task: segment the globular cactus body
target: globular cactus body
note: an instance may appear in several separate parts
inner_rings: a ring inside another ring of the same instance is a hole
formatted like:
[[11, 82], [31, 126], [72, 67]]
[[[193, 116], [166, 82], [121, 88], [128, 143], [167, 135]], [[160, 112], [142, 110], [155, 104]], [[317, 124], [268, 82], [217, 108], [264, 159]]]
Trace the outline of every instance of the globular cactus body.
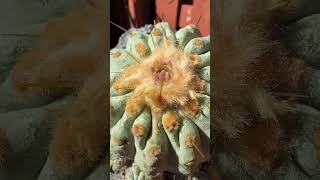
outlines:
[[202, 37], [195, 25], [189, 25], [176, 32], [164, 21], [155, 25], [150, 34], [146, 34], [138, 31], [130, 33], [126, 49], [112, 49], [110, 53], [110, 60], [111, 102], [110, 106], [111, 112], [111, 127], [110, 152], [112, 164], [112, 168], [115, 172], [126, 171], [127, 179], [148, 179], [158, 177], [165, 171], [186, 175], [196, 174], [202, 163], [209, 160], [210, 117], [209, 112], [210, 92], [210, 36]]
[[[107, 83], [105, 63], [106, 63], [106, 35], [104, 25], [106, 15], [104, 5], [105, 1], [93, 0], [93, 1], [82, 3], [81, 7], [75, 9], [63, 17], [53, 17], [41, 23], [41, 27], [33, 27], [29, 30], [16, 32], [8, 31], [11, 35], [5, 38], [26, 39], [32, 39], [32, 49], [30, 46], [31, 42], [20, 44], [13, 42], [8, 46], [2, 42], [0, 47], [8, 47], [9, 51], [1, 51], [0, 56], [9, 57], [0, 61], [0, 69], [5, 68], [6, 72], [0, 74], [6, 77], [1, 77], [0, 94], [0, 129], [5, 131], [5, 136], [0, 133], [0, 179], [85, 179], [88, 175], [107, 153], [107, 130], [108, 124], [106, 118], [107, 114], [106, 105], [107, 93], [106, 89]], [[22, 49], [24, 51], [16, 53], [13, 49]], [[37, 15], [43, 19], [43, 14]]]

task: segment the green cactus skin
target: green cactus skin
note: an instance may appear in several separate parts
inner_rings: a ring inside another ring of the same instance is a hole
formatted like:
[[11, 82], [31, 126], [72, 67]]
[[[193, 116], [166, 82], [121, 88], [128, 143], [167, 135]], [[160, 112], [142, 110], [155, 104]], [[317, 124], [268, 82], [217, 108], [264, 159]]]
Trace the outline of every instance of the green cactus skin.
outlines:
[[[111, 127], [110, 151], [111, 165], [114, 172], [125, 172], [127, 179], [134, 180], [154, 179], [161, 176], [164, 171], [186, 175], [194, 175], [202, 164], [209, 160], [210, 112], [210, 37], [202, 37], [195, 25], [189, 25], [175, 32], [165, 21], [155, 25], [150, 34], [145, 34], [141, 32], [132, 32], [128, 40], [126, 49], [112, 49], [110, 53], [110, 76], [111, 86], [110, 111]], [[177, 80], [177, 90], [174, 84], [170, 84], [176, 76], [190, 83], [190, 87], [180, 87], [189, 88], [189, 92], [179, 91], [180, 86]], [[149, 82], [151, 78], [150, 87], [146, 85], [142, 87], [141, 83]], [[175, 90], [169, 92], [169, 86]], [[186, 73], [179, 76], [180, 71]], [[157, 62], [165, 62], [164, 65]], [[197, 78], [194, 82], [192, 78]], [[162, 85], [164, 89], [162, 94]]]

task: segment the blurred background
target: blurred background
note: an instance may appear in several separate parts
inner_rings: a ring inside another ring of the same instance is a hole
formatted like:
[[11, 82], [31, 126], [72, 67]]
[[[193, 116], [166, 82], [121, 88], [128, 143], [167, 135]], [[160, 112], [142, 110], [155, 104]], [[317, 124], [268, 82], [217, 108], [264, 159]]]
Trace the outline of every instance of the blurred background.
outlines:
[[[154, 21], [159, 22], [164, 21], [169, 23], [172, 28], [178, 29], [185, 26], [189, 24], [196, 24], [199, 28], [202, 34], [205, 36], [210, 34], [210, 0], [119, 0], [115, 1], [111, 1], [110, 4], [110, 17], [111, 21], [117, 24], [126, 29], [143, 27], [147, 24], [153, 24]], [[121, 35], [125, 32], [114, 25], [110, 25], [111, 38], [110, 43], [110, 48], [114, 47], [117, 43]]]

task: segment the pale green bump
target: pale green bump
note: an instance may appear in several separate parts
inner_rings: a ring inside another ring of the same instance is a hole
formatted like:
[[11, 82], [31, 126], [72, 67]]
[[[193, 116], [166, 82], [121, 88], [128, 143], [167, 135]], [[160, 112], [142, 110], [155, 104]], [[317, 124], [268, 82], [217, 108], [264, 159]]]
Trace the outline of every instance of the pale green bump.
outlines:
[[112, 49], [110, 52], [110, 72], [120, 72], [124, 69], [130, 66], [137, 64], [137, 62], [129, 53], [129, 52], [123, 49]]
[[123, 116], [125, 109], [127, 98], [133, 93], [128, 93], [128, 94], [120, 96], [114, 96], [110, 98], [110, 119], [111, 119], [110, 123], [110, 127], [113, 127], [118, 120]]
[[195, 38], [188, 42], [184, 49], [186, 53], [193, 54], [197, 54], [199, 55], [205, 53], [210, 50], [210, 36], [205, 36], [207, 37], [201, 37]]
[[177, 45], [177, 40], [175, 36], [175, 30], [171, 28], [167, 22], [162, 22], [155, 25], [151, 33], [148, 38], [148, 44], [150, 47], [151, 51], [154, 51], [154, 49], [161, 46], [164, 42], [164, 38], [167, 37], [167, 39], [170, 39], [174, 45]]
[[123, 140], [121, 139], [127, 140], [131, 137], [132, 137], [131, 131], [131, 127], [133, 123], [136, 116], [133, 116], [131, 117], [125, 112], [122, 117], [111, 130], [111, 139], [116, 141], [119, 140]]
[[[180, 149], [179, 148], [178, 132], [179, 131], [169, 131], [168, 129], [164, 128], [164, 129], [171, 144], [175, 152], [178, 153]], [[164, 124], [164, 122], [161, 123]]]
[[[130, 66], [134, 65], [138, 63], [132, 56], [129, 52], [123, 49], [115, 49], [117, 48], [110, 50], [110, 85], [112, 85], [120, 75], [123, 70], [124, 69]], [[118, 94], [117, 92], [116, 94]]]
[[200, 32], [196, 27], [196, 26], [191, 24], [177, 31], [175, 35], [178, 42], [178, 47], [182, 49], [183, 49], [188, 42], [192, 39], [202, 36]]
[[130, 52], [136, 57], [137, 57], [138, 61], [140, 61], [151, 54], [151, 51], [148, 44], [147, 40], [149, 36], [141, 32], [137, 31], [138, 32], [132, 32], [131, 35], [129, 35], [127, 43], [126, 50]]
[[210, 66], [207, 66], [201, 69], [200, 70], [199, 74], [200, 78], [208, 82], [210, 82]]
[[152, 180], [152, 177], [150, 176], [145, 175], [145, 173], [139, 169], [136, 165], [133, 165], [133, 166], [127, 169], [126, 174], [126, 179], [133, 180]]
[[147, 139], [147, 135], [148, 137], [151, 127], [151, 115], [150, 110], [149, 108], [145, 108], [145, 109], [137, 118], [133, 124], [133, 127], [141, 128], [143, 128], [138, 130], [143, 130], [143, 134], [134, 137], [135, 141], [135, 145], [137, 152], [142, 150], [145, 146]]
[[[125, 113], [122, 117], [111, 130], [110, 133], [111, 137], [110, 144], [110, 152], [112, 155], [111, 159], [113, 162], [124, 157], [131, 158], [133, 159], [135, 153], [135, 149], [133, 141], [133, 137], [130, 129], [132, 125], [134, 120], [137, 117], [129, 117], [127, 113]], [[113, 167], [113, 169], [117, 169], [115, 168]]]
[[138, 168], [139, 167], [133, 166], [131, 171], [132, 171], [133, 176], [135, 180], [138, 180], [138, 177], [140, 172]]
[[199, 67], [202, 68], [206, 66], [210, 66], [210, 51], [207, 52], [198, 56], [200, 56], [200, 62]]
[[187, 118], [183, 118], [183, 123], [180, 130], [179, 135], [180, 150], [178, 154], [179, 160], [179, 164], [186, 168], [182, 172], [180, 168], [180, 172], [184, 174], [188, 174], [192, 172], [191, 171], [192, 167], [197, 165], [197, 158], [195, 146], [199, 146], [200, 138], [197, 128], [191, 121], [191, 120]]
[[[140, 170], [147, 174], [149, 174], [146, 172], [150, 170], [146, 168], [149, 168], [145, 166], [145, 156], [144, 149], [138, 149], [140, 148], [136, 149], [136, 153], [134, 159], [134, 164], [133, 162], [132, 167], [135, 166], [139, 167]], [[136, 141], [135, 144], [138, 144]]]
[[110, 71], [110, 86], [114, 83], [116, 79], [120, 76], [121, 72], [114, 72]]
[[[143, 170], [148, 174], [155, 170], [156, 167], [155, 166], [158, 161], [161, 161], [161, 158], [158, 156], [162, 155], [163, 151], [163, 149], [161, 149], [161, 145], [157, 144], [158, 143], [153, 143], [149, 140], [148, 140], [145, 147], [144, 151], [143, 151], [145, 159], [141, 160], [140, 164], [141, 162], [143, 165]], [[156, 153], [160, 153], [157, 155], [152, 155], [151, 152]], [[139, 163], [138, 161], [137, 163]]]
[[163, 39], [163, 34], [164, 36], [162, 29], [158, 28], [154, 28], [151, 32], [149, 36], [148, 37], [148, 44], [152, 52], [155, 50], [153, 49], [160, 47]]
[[140, 172], [138, 179], [139, 180], [146, 180], [145, 174], [142, 172]]
[[112, 153], [110, 153], [110, 159], [112, 159], [112, 170], [116, 172], [121, 171], [122, 168], [126, 166], [125, 165], [129, 162], [128, 161], [122, 158], [118, 157], [119, 156]]
[[129, 180], [135, 180], [134, 177], [133, 171], [132, 170], [133, 166], [131, 167], [126, 170], [125, 177], [126, 180], [128, 179]]
[[[156, 167], [154, 167], [157, 162], [161, 163], [165, 163], [164, 161], [160, 161], [167, 157], [168, 153], [168, 148], [169, 150], [167, 138], [165, 133], [161, 126], [159, 126], [159, 122], [161, 122], [158, 116], [157, 115], [153, 115], [152, 122], [152, 134], [150, 138], [147, 141], [144, 151], [146, 159], [145, 160], [144, 164], [147, 171], [152, 171]], [[151, 153], [153, 152], [154, 154]]]
[[131, 52], [133, 51], [134, 43], [135, 45], [137, 40], [142, 40], [146, 41], [148, 38], [148, 34], [143, 33], [145, 32], [137, 31], [134, 31], [130, 32], [128, 37], [126, 46], [126, 50]]
[[210, 83], [206, 83], [205, 88], [205, 90], [204, 94], [209, 95], [210, 95]]
[[[188, 117], [183, 117], [181, 122], [179, 119], [180, 124], [182, 121], [181, 127], [176, 131], [171, 131], [165, 128], [164, 129], [171, 144], [175, 152], [178, 157], [179, 165], [180, 163], [178, 170], [179, 168], [180, 173], [187, 175], [190, 174], [193, 167], [197, 165], [197, 163], [201, 163], [200, 162], [194, 151], [194, 144], [198, 144], [200, 140], [199, 134], [197, 130], [197, 128], [191, 121]], [[190, 141], [187, 140], [190, 136], [193, 141], [194, 139], [194, 143]], [[191, 142], [187, 145], [186, 142]], [[166, 122], [162, 122], [163, 125]]]
[[204, 111], [203, 113], [198, 114], [196, 118], [193, 119], [194, 122], [201, 131], [205, 133], [206, 136], [210, 138], [210, 113], [206, 116], [204, 115]]
[[206, 95], [201, 95], [201, 97], [199, 98], [201, 102], [201, 108], [203, 115], [207, 117], [209, 120], [210, 116], [210, 96]]
[[175, 35], [176, 31], [170, 27], [170, 25], [166, 22], [162, 22], [157, 24], [156, 23], [155, 27], [160, 29], [163, 30], [164, 30], [165, 34], [163, 34], [163, 38], [165, 35], [167, 38], [171, 38], [175, 44], [177, 41]]
[[[201, 113], [199, 113], [195, 116], [197, 117], [193, 117], [192, 120], [197, 127], [203, 132], [204, 132], [207, 137], [210, 138], [210, 97], [209, 95], [201, 94], [199, 97], [200, 104], [201, 108]], [[190, 118], [187, 116], [189, 115], [184, 112], [180, 110], [179, 109], [179, 113], [182, 118]]]

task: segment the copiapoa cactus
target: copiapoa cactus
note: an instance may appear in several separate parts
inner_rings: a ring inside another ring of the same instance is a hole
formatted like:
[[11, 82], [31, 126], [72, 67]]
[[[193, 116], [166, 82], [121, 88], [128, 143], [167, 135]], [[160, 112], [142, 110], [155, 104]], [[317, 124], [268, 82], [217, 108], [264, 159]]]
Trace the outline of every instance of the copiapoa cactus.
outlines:
[[150, 34], [146, 34], [138, 31], [130, 33], [127, 44], [126, 49], [112, 49], [110, 53], [110, 73], [111, 93], [110, 106], [111, 126], [110, 153], [112, 168], [115, 172], [125, 171], [127, 178], [131, 180], [140, 179], [152, 179], [160, 176], [165, 171], [186, 175], [195, 175], [203, 163], [209, 160], [210, 116], [210, 36], [203, 37], [195, 25], [189, 25], [175, 32], [165, 21], [155, 25]]

